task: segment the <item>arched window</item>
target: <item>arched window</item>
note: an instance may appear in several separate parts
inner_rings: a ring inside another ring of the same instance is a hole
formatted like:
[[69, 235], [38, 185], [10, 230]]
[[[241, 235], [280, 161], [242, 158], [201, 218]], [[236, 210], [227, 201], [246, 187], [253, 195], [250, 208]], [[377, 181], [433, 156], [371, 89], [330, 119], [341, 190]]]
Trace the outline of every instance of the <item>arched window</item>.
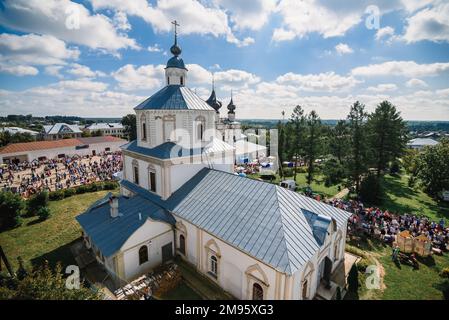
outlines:
[[179, 240], [179, 249], [181, 253], [185, 255], [185, 239], [184, 235], [180, 235]]
[[133, 177], [134, 183], [138, 185], [139, 183], [139, 172], [138, 163], [135, 159], [132, 164], [133, 172]]
[[141, 140], [144, 141], [147, 139], [147, 133], [146, 122], [146, 118], [144, 114], [142, 114], [140, 118], [141, 134]]
[[139, 265], [141, 265], [146, 262], [148, 261], [148, 248], [145, 244], [144, 246], [141, 246], [139, 250]]
[[202, 141], [204, 138], [204, 134], [206, 125], [206, 121], [204, 117], [200, 116], [196, 118], [197, 128], [197, 140], [198, 140]]
[[156, 192], [156, 172], [154, 168], [150, 167], [149, 166], [148, 181], [148, 186], [150, 191], [155, 192]]
[[183, 85], [184, 85], [184, 78], [182, 75], [180, 78], [180, 84]]
[[217, 277], [218, 273], [218, 262], [216, 256], [212, 255], [210, 258], [210, 272], [213, 276]]
[[263, 300], [263, 289], [258, 283], [254, 283], [253, 286], [253, 290], [252, 299], [255, 300]]

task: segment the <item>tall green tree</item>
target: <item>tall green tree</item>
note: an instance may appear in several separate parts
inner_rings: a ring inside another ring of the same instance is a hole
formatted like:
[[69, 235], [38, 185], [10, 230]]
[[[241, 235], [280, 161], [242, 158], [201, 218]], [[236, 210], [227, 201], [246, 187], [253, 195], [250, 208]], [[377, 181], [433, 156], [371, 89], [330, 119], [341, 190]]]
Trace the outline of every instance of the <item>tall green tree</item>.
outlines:
[[292, 130], [293, 138], [293, 154], [295, 159], [294, 174], [294, 179], [296, 182], [297, 170], [297, 165], [298, 161], [303, 153], [303, 148], [305, 137], [305, 120], [304, 111], [301, 106], [297, 105], [294, 109], [292, 114], [290, 118], [290, 122]]
[[349, 176], [355, 186], [357, 194], [359, 193], [362, 176], [368, 172], [369, 152], [369, 147], [367, 141], [367, 133], [366, 126], [367, 114], [365, 111], [365, 106], [358, 101], [356, 101], [351, 107], [350, 112], [347, 118], [348, 121], [349, 133], [348, 145], [349, 149], [349, 155], [345, 166]]
[[134, 114], [128, 114], [122, 118], [121, 122], [124, 127], [124, 132], [130, 142], [131, 141], [137, 139], [137, 132], [136, 115]]
[[25, 207], [25, 203], [19, 194], [15, 194], [11, 192], [7, 191], [8, 192], [0, 192], [0, 230], [3, 230], [15, 227], [21, 224], [20, 216], [22, 211]]
[[430, 147], [426, 147], [418, 156], [417, 163], [418, 161], [417, 177], [421, 182], [426, 192], [435, 197], [442, 191], [449, 190], [449, 139], [446, 138], [441, 140], [439, 144]]
[[347, 156], [348, 152], [349, 128], [345, 120], [341, 120], [329, 131], [329, 144], [328, 142], [329, 153], [333, 155], [341, 163], [346, 156]]
[[285, 158], [284, 152], [285, 150], [285, 134], [284, 125], [280, 120], [277, 125], [278, 135], [278, 141], [277, 145], [278, 151], [278, 158], [280, 174], [281, 178], [284, 178], [283, 168], [282, 164]]
[[315, 169], [315, 161], [319, 156], [319, 155], [322, 150], [322, 135], [321, 137], [322, 126], [321, 121], [317, 113], [313, 109], [307, 116], [305, 122], [306, 123], [305, 138], [304, 154], [307, 165], [307, 182], [309, 185], [312, 183]]
[[378, 179], [391, 162], [395, 160], [402, 155], [405, 149], [407, 140], [407, 127], [396, 107], [388, 101], [383, 101], [378, 105], [373, 113], [368, 116], [367, 127], [369, 133], [368, 140], [369, 145], [372, 152], [372, 164], [376, 169]]

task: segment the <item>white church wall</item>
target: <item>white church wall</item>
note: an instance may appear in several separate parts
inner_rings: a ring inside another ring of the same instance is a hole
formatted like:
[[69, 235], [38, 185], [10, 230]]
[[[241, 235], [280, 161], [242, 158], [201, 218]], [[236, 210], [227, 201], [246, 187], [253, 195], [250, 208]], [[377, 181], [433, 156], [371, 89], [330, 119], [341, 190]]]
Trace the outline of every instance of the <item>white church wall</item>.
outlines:
[[203, 168], [205, 167], [205, 164], [180, 164], [178, 165], [174, 165], [169, 167], [170, 173], [170, 179], [171, 193], [175, 192], [178, 188], [182, 186], [185, 182], [189, 180], [197, 173]]
[[[124, 244], [121, 249], [123, 253], [124, 265], [124, 273], [127, 280], [130, 280], [148, 271], [162, 263], [162, 246], [171, 243], [173, 244], [173, 234], [172, 227], [168, 224], [161, 222], [148, 219], [141, 227], [132, 234]], [[139, 249], [144, 245], [148, 246], [148, 261], [139, 266]]]

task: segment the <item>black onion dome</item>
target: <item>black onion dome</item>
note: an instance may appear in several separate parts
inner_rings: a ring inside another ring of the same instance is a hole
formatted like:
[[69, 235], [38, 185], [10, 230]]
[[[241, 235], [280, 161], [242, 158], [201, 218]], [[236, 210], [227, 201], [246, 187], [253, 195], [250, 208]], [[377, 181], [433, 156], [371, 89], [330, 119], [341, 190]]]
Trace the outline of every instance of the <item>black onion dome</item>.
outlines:
[[178, 56], [180, 55], [182, 51], [180, 47], [179, 47], [176, 42], [170, 49], [170, 51], [173, 55], [177, 57]]
[[236, 107], [233, 102], [233, 101], [232, 97], [227, 107], [227, 109], [230, 111], [227, 113], [234, 113], [234, 112], [236, 108]]
[[210, 96], [206, 101], [206, 103], [210, 106], [215, 109], [215, 110], [217, 113], [222, 106], [222, 103], [216, 99], [216, 95], [214, 90], [212, 90], [212, 92]]

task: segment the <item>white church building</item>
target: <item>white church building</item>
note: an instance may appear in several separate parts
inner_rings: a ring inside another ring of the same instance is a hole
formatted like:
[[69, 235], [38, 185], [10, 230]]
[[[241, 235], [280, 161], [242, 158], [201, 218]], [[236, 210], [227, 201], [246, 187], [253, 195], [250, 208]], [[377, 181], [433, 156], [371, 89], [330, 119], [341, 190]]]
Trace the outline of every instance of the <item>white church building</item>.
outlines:
[[92, 249], [100, 263], [118, 279], [129, 281], [176, 256], [186, 261], [211, 280], [238, 299], [313, 299], [320, 290], [333, 290], [344, 285], [344, 266], [346, 230], [349, 213], [272, 184], [239, 176], [233, 173], [235, 148], [217, 133], [217, 111], [188, 88], [188, 72], [182, 59], [175, 32], [175, 42], [171, 49], [173, 57], [168, 60], [165, 70], [166, 86], [135, 107], [138, 128], [137, 139], [123, 146], [124, 166], [119, 197], [109, 196], [96, 202], [85, 212], [76, 218], [82, 227], [86, 246]]

